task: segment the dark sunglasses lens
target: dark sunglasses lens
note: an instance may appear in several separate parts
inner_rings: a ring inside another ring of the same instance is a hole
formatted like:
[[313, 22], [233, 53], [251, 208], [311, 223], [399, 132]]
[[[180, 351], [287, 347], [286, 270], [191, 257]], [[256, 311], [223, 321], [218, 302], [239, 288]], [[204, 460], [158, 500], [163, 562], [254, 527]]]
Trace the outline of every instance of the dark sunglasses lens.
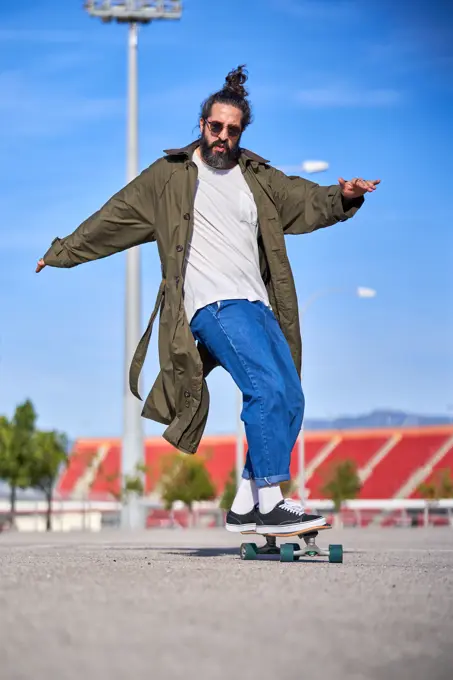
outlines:
[[241, 131], [240, 127], [232, 125], [229, 125], [228, 128], [228, 135], [233, 138], [237, 137], [240, 135]]
[[223, 128], [223, 124], [219, 122], [215, 121], [209, 123], [210, 128], [212, 133], [213, 134], [217, 135], [221, 133]]

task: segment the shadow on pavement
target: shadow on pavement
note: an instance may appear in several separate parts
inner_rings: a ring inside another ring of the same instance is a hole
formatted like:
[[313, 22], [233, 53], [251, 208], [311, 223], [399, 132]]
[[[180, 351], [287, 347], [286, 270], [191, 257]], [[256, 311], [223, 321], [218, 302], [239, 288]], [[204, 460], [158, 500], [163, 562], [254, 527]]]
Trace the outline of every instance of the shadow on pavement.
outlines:
[[239, 557], [239, 547], [233, 548], [224, 547], [222, 548], [177, 548], [168, 550], [161, 550], [166, 553], [164, 554], [177, 556], [182, 555], [196, 557], [210, 557], [229, 556], [234, 555]]
[[[237, 548], [189, 548], [161, 549], [161, 552], [167, 555], [177, 556], [200, 557], [209, 557], [234, 556], [240, 559], [240, 550], [238, 546]], [[329, 561], [327, 557], [323, 556], [318, 558], [300, 558], [294, 561], [294, 564], [300, 563], [309, 564], [321, 564], [325, 563], [329, 564]], [[280, 555], [261, 555], [255, 559], [250, 561], [280, 561]], [[351, 551], [345, 551], [344, 554], [347, 554]]]
[[235, 555], [239, 556], [239, 547], [213, 547], [199, 548], [195, 547], [159, 546], [139, 546], [129, 545], [127, 546], [115, 546], [111, 548], [116, 552], [144, 552], [146, 553], [157, 552], [168, 555], [181, 556], [207, 557], [226, 556]]

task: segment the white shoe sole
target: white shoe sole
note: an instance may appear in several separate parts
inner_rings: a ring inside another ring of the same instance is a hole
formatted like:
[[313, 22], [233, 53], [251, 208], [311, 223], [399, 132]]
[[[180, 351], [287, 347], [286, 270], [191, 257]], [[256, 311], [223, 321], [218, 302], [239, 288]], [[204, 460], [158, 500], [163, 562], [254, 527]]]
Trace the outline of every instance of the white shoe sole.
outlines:
[[234, 525], [230, 524], [226, 524], [226, 530], [232, 532], [238, 533], [245, 532], [255, 532], [256, 530], [256, 523], [250, 523], [248, 524]]
[[282, 534], [289, 533], [294, 533], [300, 530], [301, 532], [310, 529], [314, 530], [327, 524], [325, 518], [320, 518], [320, 519], [296, 523], [289, 525], [256, 525], [256, 532], [259, 534], [268, 534], [277, 533]]

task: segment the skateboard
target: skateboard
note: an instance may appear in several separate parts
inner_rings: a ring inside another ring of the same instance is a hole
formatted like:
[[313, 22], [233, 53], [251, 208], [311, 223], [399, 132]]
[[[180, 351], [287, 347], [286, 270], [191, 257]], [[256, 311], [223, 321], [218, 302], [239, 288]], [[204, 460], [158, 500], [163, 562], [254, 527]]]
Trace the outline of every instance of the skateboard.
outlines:
[[[252, 560], [257, 559], [261, 555], [280, 555], [280, 562], [291, 562], [299, 560], [302, 557], [328, 557], [330, 563], [343, 563], [343, 545], [329, 545], [328, 550], [322, 550], [316, 544], [316, 538], [320, 530], [332, 529], [331, 525], [327, 525], [319, 527], [316, 530], [308, 529], [304, 532], [300, 532], [289, 534], [257, 534], [266, 538], [266, 544], [260, 548], [254, 543], [242, 543], [240, 550], [240, 556], [242, 560]], [[291, 536], [298, 536], [304, 539], [305, 547], [301, 548], [298, 543], [285, 543], [277, 547], [276, 538], [287, 538]], [[257, 532], [241, 532], [249, 534]]]

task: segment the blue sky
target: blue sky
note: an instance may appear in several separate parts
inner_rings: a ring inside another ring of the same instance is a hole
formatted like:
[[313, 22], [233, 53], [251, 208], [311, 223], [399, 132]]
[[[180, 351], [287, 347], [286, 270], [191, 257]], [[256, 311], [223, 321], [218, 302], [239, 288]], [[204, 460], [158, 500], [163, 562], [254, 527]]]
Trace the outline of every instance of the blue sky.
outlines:
[[[166, 149], [191, 141], [201, 100], [222, 85], [225, 74], [239, 63], [247, 63], [255, 120], [242, 142], [280, 167], [298, 166], [304, 159], [328, 160], [330, 170], [314, 177], [322, 184], [336, 183], [339, 176], [381, 177], [382, 183], [354, 220], [311, 235], [288, 238], [287, 243], [301, 305], [316, 291], [337, 286], [350, 291], [321, 298], [307, 312], [304, 323], [306, 417], [327, 417], [364, 412], [376, 408], [400, 408], [415, 412], [446, 414], [453, 406], [453, 242], [451, 221], [453, 66], [452, 16], [446, 2], [411, 2], [411, 13], [395, 2], [364, 3], [351, 0], [268, 0], [220, 3], [186, 0], [182, 21], [154, 23], [140, 32], [140, 167], [148, 166]], [[116, 435], [121, 432], [124, 255], [67, 271], [46, 269], [39, 277], [34, 274], [35, 263], [55, 236], [67, 235], [123, 185], [125, 176], [125, 84], [126, 28], [88, 18], [79, 1], [23, 0], [3, 8], [0, 35], [0, 148], [3, 162], [0, 167], [0, 256], [0, 413], [11, 414], [16, 403], [30, 396], [37, 405], [40, 427], [55, 427], [75, 436]], [[209, 380], [213, 400], [207, 432], [233, 431], [235, 389], [229, 377], [218, 368]], [[156, 248], [151, 245], [143, 249], [143, 324], [151, 311], [160, 278]], [[154, 337], [145, 372], [146, 388], [151, 386], [157, 371], [156, 341]], [[354, 297], [355, 286], [372, 286], [379, 293], [372, 301]], [[146, 433], [160, 434], [162, 426], [147, 422]]]

